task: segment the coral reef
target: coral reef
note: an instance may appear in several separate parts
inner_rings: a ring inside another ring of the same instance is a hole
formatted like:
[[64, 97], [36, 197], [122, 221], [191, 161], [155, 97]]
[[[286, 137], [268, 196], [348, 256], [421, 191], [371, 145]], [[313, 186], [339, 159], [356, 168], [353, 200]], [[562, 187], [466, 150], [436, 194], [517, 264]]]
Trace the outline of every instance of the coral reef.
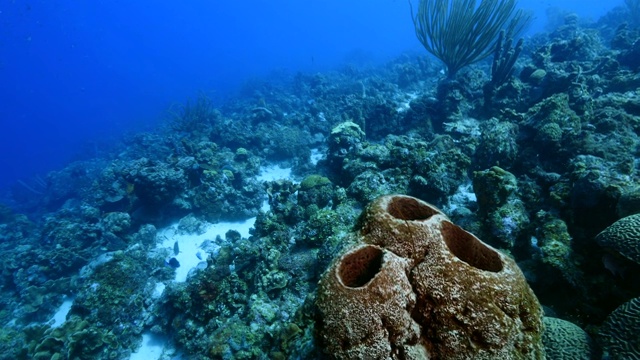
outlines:
[[364, 212], [354, 235], [358, 244], [340, 255], [323, 276], [318, 287], [317, 304], [321, 315], [320, 338], [326, 352], [336, 358], [380, 358], [505, 359], [545, 359], [541, 341], [542, 331], [542, 309], [515, 262], [449, 221], [445, 215], [433, 206], [412, 197], [393, 195], [379, 198], [370, 204]]
[[627, 259], [640, 265], [640, 214], [635, 214], [623, 218], [617, 221], [597, 235], [596, 239], [601, 246], [613, 251]]
[[543, 335], [543, 342], [547, 359], [562, 360], [589, 360], [594, 358], [595, 354], [593, 350], [594, 344], [590, 337], [586, 332], [576, 325], [570, 322], [561, 319], [550, 317], [544, 317], [544, 323], [545, 329]]
[[[469, 295], [464, 289], [476, 289], [489, 278], [499, 279], [511, 269], [522, 284], [516, 261], [549, 317], [544, 341], [550, 356], [572, 357], [592, 337], [592, 357], [628, 358], [627, 340], [636, 332], [632, 315], [640, 292], [636, 222], [640, 207], [638, 148], [640, 141], [640, 79], [637, 75], [640, 32], [634, 26], [632, 8], [616, 7], [594, 22], [565, 11], [549, 9], [549, 27], [510, 49], [506, 41], [495, 52], [496, 73], [490, 61], [476, 62], [447, 79], [440, 63], [420, 54], [404, 53], [382, 64], [365, 63], [355, 55], [352, 64], [319, 73], [281, 72], [245, 82], [238, 94], [221, 103], [202, 95], [169, 113], [169, 121], [147, 132], [129, 134], [92, 158], [22, 180], [0, 193], [4, 206], [0, 206], [0, 322], [0, 357], [13, 359], [74, 357], [92, 359], [127, 358], [146, 333], [166, 339], [164, 357], [209, 358], [323, 358], [313, 336], [318, 329], [316, 299], [318, 280], [335, 258], [333, 284], [338, 294], [362, 294], [394, 275], [395, 292], [362, 295], [369, 303], [361, 313], [376, 312], [369, 327], [349, 329], [356, 336], [370, 335], [376, 353], [410, 357], [447, 352], [454, 340], [469, 339], [458, 348], [525, 353], [506, 332], [518, 316], [506, 305], [503, 322], [487, 331], [467, 333], [483, 318], [467, 318], [499, 307], [485, 296], [504, 294], [496, 286]], [[175, 229], [176, 236], [203, 235], [221, 222], [256, 221], [248, 232], [230, 231], [208, 238], [193, 256], [200, 262], [185, 282], [174, 282], [176, 269], [164, 264], [185, 248], [164, 248], [167, 225]], [[433, 208], [419, 201], [381, 210], [379, 196], [397, 193], [426, 200]], [[451, 306], [467, 301], [466, 309], [454, 308], [455, 323], [441, 305], [453, 291], [466, 295], [450, 301]], [[51, 319], [71, 299], [75, 299], [69, 315]], [[462, 266], [467, 278], [433, 282], [458, 273]], [[340, 300], [345, 309], [359, 309], [355, 301]], [[523, 304], [512, 291], [505, 303]], [[271, 178], [267, 169], [288, 169]], [[495, 345], [494, 339], [503, 339], [505, 348]], [[366, 351], [354, 342], [352, 352]], [[346, 343], [332, 344], [341, 352]]]
[[621, 305], [610, 314], [600, 329], [599, 336], [600, 341], [604, 350], [605, 356], [613, 360], [632, 359], [640, 357], [640, 348], [638, 345], [638, 334], [640, 330], [640, 298], [634, 298]]

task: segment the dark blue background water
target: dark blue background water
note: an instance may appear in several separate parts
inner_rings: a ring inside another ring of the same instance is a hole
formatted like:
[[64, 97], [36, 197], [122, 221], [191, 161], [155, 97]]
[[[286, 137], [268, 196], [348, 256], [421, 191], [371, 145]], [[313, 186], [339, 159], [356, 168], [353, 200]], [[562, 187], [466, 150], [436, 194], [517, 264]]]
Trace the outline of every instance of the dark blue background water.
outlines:
[[[125, 132], [151, 128], [159, 123], [170, 106], [204, 91], [216, 98], [228, 97], [248, 78], [264, 75], [275, 69], [314, 72], [337, 67], [352, 53], [366, 54], [376, 61], [383, 61], [408, 50], [423, 51], [414, 34], [407, 1], [401, 0], [267, 0], [262, 1], [204, 0], [167, 1], [149, 0], [58, 0], [3, 0], [0, 4], [0, 187], [58, 168], [79, 155], [91, 156]], [[623, 1], [615, 2], [566, 0], [552, 3], [594, 18]], [[537, 19], [531, 31], [542, 29], [544, 22], [544, 12], [552, 1], [521, 0], [521, 7], [535, 10]]]

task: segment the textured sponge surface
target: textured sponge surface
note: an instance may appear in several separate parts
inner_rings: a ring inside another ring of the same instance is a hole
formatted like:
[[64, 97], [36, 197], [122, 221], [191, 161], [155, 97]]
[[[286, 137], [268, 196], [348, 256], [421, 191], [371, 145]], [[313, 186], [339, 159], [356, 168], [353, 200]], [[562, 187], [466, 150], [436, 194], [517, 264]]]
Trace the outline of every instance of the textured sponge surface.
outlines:
[[357, 228], [351, 236], [356, 244], [339, 255], [320, 279], [317, 300], [320, 318], [318, 323], [320, 343], [328, 355], [339, 359], [474, 359], [479, 360], [544, 359], [542, 309], [515, 262], [453, 223], [437, 208], [416, 198], [398, 195], [377, 198], [365, 210]]

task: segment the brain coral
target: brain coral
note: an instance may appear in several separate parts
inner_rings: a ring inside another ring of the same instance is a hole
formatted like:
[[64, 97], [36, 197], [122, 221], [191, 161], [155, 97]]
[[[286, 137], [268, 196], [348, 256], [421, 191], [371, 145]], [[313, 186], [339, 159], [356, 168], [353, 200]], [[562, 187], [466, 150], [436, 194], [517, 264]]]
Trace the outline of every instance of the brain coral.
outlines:
[[605, 355], [612, 360], [640, 359], [640, 296], [621, 305], [609, 315], [600, 329], [599, 335]]
[[623, 218], [617, 221], [596, 236], [596, 241], [602, 246], [613, 250], [628, 259], [636, 263], [640, 264], [640, 214], [635, 214]]
[[560, 360], [591, 360], [593, 355], [592, 346], [592, 341], [588, 334], [578, 326], [568, 321], [551, 317], [544, 317], [544, 321], [545, 329], [543, 335], [543, 341], [547, 359]]
[[338, 256], [320, 280], [317, 301], [320, 318], [318, 325], [320, 342], [330, 356], [340, 359], [545, 359], [541, 337], [543, 328], [541, 307], [514, 261], [495, 250], [453, 223], [438, 209], [422, 201], [408, 196], [393, 195], [378, 198], [369, 205], [362, 216], [355, 234], [356, 244]]

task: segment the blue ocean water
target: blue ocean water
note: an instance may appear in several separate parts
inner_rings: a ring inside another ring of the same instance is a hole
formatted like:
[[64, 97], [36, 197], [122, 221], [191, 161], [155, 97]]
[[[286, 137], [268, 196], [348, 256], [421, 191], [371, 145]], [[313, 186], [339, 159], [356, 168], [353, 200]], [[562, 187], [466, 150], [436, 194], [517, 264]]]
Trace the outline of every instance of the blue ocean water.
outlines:
[[[273, 1], [223, 2], [196, 0], [183, 3], [140, 1], [96, 1], [90, 2], [31, 0], [8, 0], [0, 5], [0, 127], [0, 188], [53, 170], [74, 159], [95, 155], [124, 133], [155, 127], [172, 104], [181, 103], [202, 91], [217, 99], [224, 99], [232, 95], [247, 79], [277, 70], [315, 72], [337, 67], [347, 61], [383, 61], [408, 50], [422, 51], [414, 35], [407, 2], [402, 0], [308, 1], [282, 0]], [[547, 8], [554, 7], [574, 11], [585, 17], [596, 18], [618, 3], [595, 1], [563, 1], [559, 2], [523, 0], [520, 6], [536, 13], [531, 32], [544, 28]]]
[[2, 156], [0, 186], [51, 170], [78, 156], [90, 156], [122, 133], [154, 126], [172, 104], [180, 103], [202, 91], [221, 99], [226, 98], [246, 80], [279, 69], [294, 71], [319, 71], [337, 66], [350, 54], [361, 52], [380, 60], [416, 46], [408, 19], [407, 3], [388, 1], [357, 1], [347, 6], [340, 2], [259, 1], [247, 2], [217, 2], [196, 0], [185, 3], [140, 1], [109, 1], [87, 2], [35, 1], [7, 1], [1, 5], [0, 78], [2, 82], [0, 112], [2, 127], [0, 143]]

